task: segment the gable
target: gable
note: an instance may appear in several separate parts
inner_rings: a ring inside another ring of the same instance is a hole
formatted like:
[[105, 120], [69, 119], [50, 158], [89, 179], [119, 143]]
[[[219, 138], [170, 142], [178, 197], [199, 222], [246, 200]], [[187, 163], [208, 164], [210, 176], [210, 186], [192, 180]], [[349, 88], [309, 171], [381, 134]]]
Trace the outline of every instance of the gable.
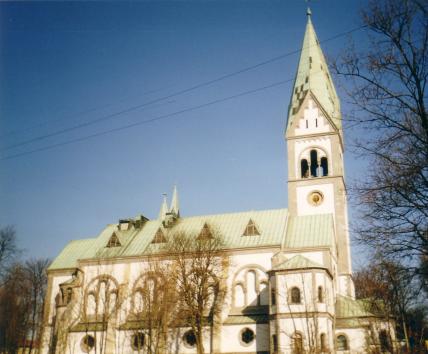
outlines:
[[120, 241], [116, 234], [117, 233], [113, 233], [108, 242], [106, 246], [108, 248], [116, 247], [120, 247], [121, 245]]
[[152, 244], [156, 244], [163, 243], [167, 242], [167, 241], [163, 232], [161, 228], [159, 227], [155, 234], [155, 235], [152, 241]]
[[243, 236], [259, 236], [260, 234], [260, 233], [256, 225], [252, 219], [250, 219], [243, 233]]

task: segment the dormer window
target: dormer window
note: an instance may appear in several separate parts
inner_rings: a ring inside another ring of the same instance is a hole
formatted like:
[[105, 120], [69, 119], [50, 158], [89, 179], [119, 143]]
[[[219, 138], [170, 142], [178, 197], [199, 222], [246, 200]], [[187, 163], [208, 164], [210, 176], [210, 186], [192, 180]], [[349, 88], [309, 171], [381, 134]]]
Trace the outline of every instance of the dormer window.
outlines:
[[197, 238], [199, 240], [203, 240], [212, 239], [213, 237], [211, 232], [209, 228], [207, 223], [205, 223], [200, 233]]
[[160, 227], [158, 229], [152, 241], [153, 244], [163, 243], [167, 242], [163, 232]]
[[121, 245], [119, 239], [115, 233], [113, 233], [108, 242], [106, 246], [108, 248], [116, 247], [120, 247]]
[[253, 236], [260, 235], [260, 233], [257, 227], [252, 219], [250, 219], [244, 231], [243, 236]]

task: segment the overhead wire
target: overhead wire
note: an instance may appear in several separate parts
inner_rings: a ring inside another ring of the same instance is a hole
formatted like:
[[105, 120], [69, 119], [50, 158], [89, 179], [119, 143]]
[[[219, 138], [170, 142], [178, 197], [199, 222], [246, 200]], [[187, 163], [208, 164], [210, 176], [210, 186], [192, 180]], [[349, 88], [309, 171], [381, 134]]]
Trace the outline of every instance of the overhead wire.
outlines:
[[[202, 88], [235, 76], [255, 69], [260, 67], [280, 60], [292, 55], [299, 53], [303, 49], [297, 49], [275, 57], [266, 60], [258, 63], [207, 81], [205, 81], [187, 88], [140, 104], [135, 105], [119, 111], [85, 122], [77, 124], [73, 126], [57, 130], [53, 132], [42, 135], [4, 147], [0, 151], [5, 151], [30, 144], [35, 142], [44, 140], [49, 138], [93, 125], [122, 115], [165, 100]], [[321, 43], [325, 43], [349, 34], [367, 27], [367, 25], [361, 25], [350, 30], [340, 33], [319, 42]]]
[[0, 158], [0, 161], [4, 160], [8, 160], [38, 152], [54, 149], [54, 148], [79, 142], [120, 131], [161, 120], [206, 107], [241, 97], [247, 95], [262, 91], [285, 84], [294, 80], [294, 78], [280, 81], [261, 87], [218, 99], [195, 106], [187, 108], [181, 110], [151, 118], [143, 121], [136, 122], [107, 130], [62, 142], [31, 150], [3, 157]]

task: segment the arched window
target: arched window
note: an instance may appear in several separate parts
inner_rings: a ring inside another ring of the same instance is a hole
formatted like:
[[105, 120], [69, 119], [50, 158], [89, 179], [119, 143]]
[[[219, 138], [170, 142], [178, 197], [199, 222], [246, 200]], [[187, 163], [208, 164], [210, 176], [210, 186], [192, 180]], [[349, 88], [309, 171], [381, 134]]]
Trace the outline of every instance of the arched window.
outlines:
[[316, 150], [311, 150], [310, 153], [310, 164], [311, 176], [313, 177], [317, 177], [318, 163], [318, 155]]
[[321, 160], [321, 164], [322, 174], [320, 175], [324, 176], [328, 176], [328, 161], [327, 157], [322, 157]]
[[347, 339], [345, 335], [339, 335], [338, 337], [337, 335], [336, 342], [337, 350], [340, 351], [348, 350], [348, 343]]
[[248, 270], [246, 277], [247, 297], [247, 305], [252, 306], [256, 306], [258, 303], [258, 297], [256, 285], [257, 276], [256, 278], [256, 272], [252, 270], [250, 270], [249, 272]]
[[96, 297], [94, 293], [89, 293], [87, 299], [87, 308], [86, 313], [89, 315], [94, 315], [96, 312]]
[[131, 337], [131, 344], [132, 348], [136, 351], [140, 351], [144, 348], [145, 336], [143, 332], [138, 332]]
[[303, 339], [302, 334], [298, 333], [295, 333], [293, 336], [292, 340], [293, 342], [293, 353], [295, 354], [299, 354], [303, 353]]
[[381, 330], [379, 334], [379, 339], [380, 347], [382, 352], [391, 352], [391, 348], [389, 336], [386, 330]]
[[268, 285], [266, 282], [262, 282], [260, 283], [259, 292], [259, 301], [260, 305], [269, 305], [269, 298]]
[[143, 293], [142, 289], [138, 289], [134, 294], [134, 312], [137, 314], [141, 313], [143, 310], [144, 299], [143, 298]]
[[291, 290], [291, 303], [296, 304], [300, 304], [301, 302], [300, 288], [294, 287]]
[[108, 275], [102, 275], [92, 280], [88, 285], [86, 292], [86, 315], [110, 315], [114, 313], [117, 309], [117, 296], [118, 292], [117, 287], [117, 281], [112, 277]]
[[302, 159], [301, 162], [301, 178], [308, 178], [309, 176], [309, 168], [308, 161], [306, 159]]
[[275, 305], [276, 303], [276, 293], [275, 288], [272, 288], [271, 291], [271, 305]]
[[273, 353], [277, 353], [278, 351], [278, 345], [277, 336], [278, 335], [274, 334], [272, 336], [272, 349]]
[[234, 290], [234, 298], [235, 306], [237, 307], [241, 307], [245, 306], [245, 295], [243, 287], [241, 284], [236, 284]]
[[67, 288], [66, 293], [66, 304], [70, 303], [72, 299], [72, 288]]
[[321, 286], [319, 286], [318, 289], [318, 301], [319, 303], [323, 303], [324, 301], [323, 287]]
[[324, 333], [323, 332], [320, 336], [320, 344], [321, 352], [325, 352], [327, 351], [326, 334]]

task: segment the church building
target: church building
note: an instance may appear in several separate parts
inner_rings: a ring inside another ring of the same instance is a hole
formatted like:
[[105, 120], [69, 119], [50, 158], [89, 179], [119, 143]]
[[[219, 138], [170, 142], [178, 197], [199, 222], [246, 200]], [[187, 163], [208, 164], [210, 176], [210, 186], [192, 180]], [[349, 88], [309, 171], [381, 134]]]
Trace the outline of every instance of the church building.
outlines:
[[[175, 188], [170, 206], [164, 199], [158, 219], [150, 220], [142, 215], [110, 224], [94, 238], [71, 241], [54, 260], [48, 270], [48, 284], [40, 353], [101, 353], [99, 341], [104, 340], [103, 353], [139, 353], [147, 333], [145, 327], [133, 324], [131, 315], [135, 310], [139, 289], [154, 250], [170, 236], [178, 232], [197, 235], [215, 229], [222, 235], [224, 252], [230, 259], [226, 280], [226, 293], [215, 331], [205, 337], [204, 346], [206, 353], [366, 353], [379, 344], [379, 337], [389, 325], [367, 310], [364, 301], [355, 299], [348, 225], [347, 195], [344, 177], [344, 145], [340, 102], [308, 10], [306, 29], [289, 107], [285, 135], [288, 152], [288, 208], [212, 215], [181, 217], [178, 194]], [[171, 353], [196, 353], [195, 341], [188, 328], [178, 328], [171, 337]], [[112, 316], [109, 327], [97, 320], [96, 311], [107, 312], [113, 309], [123, 312], [121, 318]], [[101, 304], [101, 289], [108, 294], [109, 301]], [[125, 291], [129, 296], [118, 304], [118, 294]]]

